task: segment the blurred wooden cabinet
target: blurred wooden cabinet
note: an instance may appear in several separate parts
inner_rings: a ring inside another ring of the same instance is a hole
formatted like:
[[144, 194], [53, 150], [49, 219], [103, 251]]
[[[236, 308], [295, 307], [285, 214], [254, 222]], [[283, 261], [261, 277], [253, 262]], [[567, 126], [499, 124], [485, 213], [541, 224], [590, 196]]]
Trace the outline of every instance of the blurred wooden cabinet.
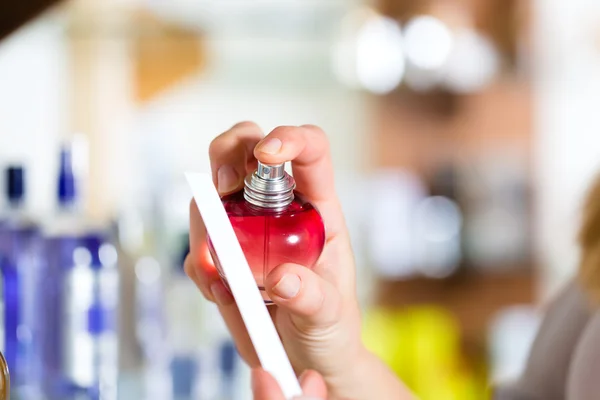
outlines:
[[137, 101], [142, 102], [147, 101], [166, 90], [171, 86], [191, 75], [196, 74], [204, 67], [206, 61], [203, 44], [199, 33], [179, 27], [165, 24], [147, 14], [140, 14], [137, 19], [137, 24], [146, 29], [141, 29], [141, 34], [135, 36], [133, 47], [133, 54], [135, 77], [135, 96]]

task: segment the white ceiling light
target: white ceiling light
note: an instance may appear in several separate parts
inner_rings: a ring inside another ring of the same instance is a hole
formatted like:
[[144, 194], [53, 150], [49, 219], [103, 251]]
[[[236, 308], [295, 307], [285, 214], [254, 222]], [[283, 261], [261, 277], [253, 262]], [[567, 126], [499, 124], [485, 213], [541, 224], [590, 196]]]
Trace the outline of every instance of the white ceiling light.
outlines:
[[431, 70], [438, 70], [444, 66], [451, 52], [453, 44], [453, 39], [452, 34], [448, 27], [440, 20], [431, 16], [418, 16], [409, 21], [404, 30], [404, 40], [406, 55], [409, 62], [418, 69]]
[[487, 38], [473, 30], [469, 30], [465, 29], [457, 33], [455, 37], [455, 44], [445, 68], [444, 85], [453, 92], [462, 93], [467, 93], [476, 91], [481, 89], [491, 82], [498, 71], [500, 67], [500, 58], [498, 53], [492, 42]]
[[398, 86], [402, 80], [405, 69], [405, 58], [402, 43], [402, 32], [400, 26], [395, 20], [381, 16], [368, 9], [360, 9], [349, 15], [342, 27], [346, 28], [334, 49], [334, 71], [340, 81], [351, 87], [362, 88], [374, 93], [383, 94], [390, 92]]
[[400, 27], [395, 21], [388, 18], [378, 17], [368, 21], [359, 32], [356, 49], [357, 61], [356, 68], [358, 80], [363, 87], [372, 92], [382, 94], [390, 92], [400, 84], [403, 76], [405, 67], [404, 54], [402, 50], [402, 35]]

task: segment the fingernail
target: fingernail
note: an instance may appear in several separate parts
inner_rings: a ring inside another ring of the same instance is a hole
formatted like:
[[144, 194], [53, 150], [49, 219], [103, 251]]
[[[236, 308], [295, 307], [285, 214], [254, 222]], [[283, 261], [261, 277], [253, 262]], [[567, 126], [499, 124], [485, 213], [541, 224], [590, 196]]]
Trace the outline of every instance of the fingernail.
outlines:
[[227, 305], [232, 303], [232, 296], [227, 290], [224, 285], [221, 281], [217, 281], [212, 283], [210, 287], [211, 291], [216, 303], [222, 306]]
[[225, 193], [233, 191], [237, 187], [239, 180], [239, 176], [236, 170], [232, 166], [228, 165], [223, 165], [218, 169], [217, 176], [217, 185], [219, 193]]
[[296, 275], [292, 274], [288, 274], [283, 276], [277, 284], [273, 288], [273, 292], [279, 296], [285, 299], [290, 299], [296, 296], [301, 288], [301, 282], [300, 278]]
[[282, 146], [282, 143], [280, 139], [276, 138], [266, 138], [259, 144], [258, 149], [260, 151], [264, 153], [271, 154], [277, 154], [280, 150]]

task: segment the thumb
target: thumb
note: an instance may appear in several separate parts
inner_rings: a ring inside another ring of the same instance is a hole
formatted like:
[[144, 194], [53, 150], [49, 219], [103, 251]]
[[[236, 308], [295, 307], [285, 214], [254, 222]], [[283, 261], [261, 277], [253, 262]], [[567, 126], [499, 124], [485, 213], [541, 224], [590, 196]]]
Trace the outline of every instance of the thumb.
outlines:
[[298, 398], [293, 400], [310, 400], [325, 399], [327, 396], [327, 387], [324, 378], [320, 374], [315, 371], [311, 370], [306, 370], [300, 377], [300, 382], [304, 396]]
[[[259, 368], [252, 369], [251, 381], [254, 400], [283, 400], [284, 396], [276, 381], [271, 374]], [[295, 397], [294, 400], [317, 400], [324, 399], [328, 393], [324, 379], [316, 371], [307, 371], [300, 377], [300, 382], [302, 387], [303, 395], [299, 397]]]
[[340, 316], [342, 301], [340, 293], [333, 285], [308, 268], [295, 264], [282, 264], [271, 271], [265, 280], [265, 287], [272, 301], [279, 307], [288, 311], [294, 317], [294, 322], [298, 325], [312, 327], [328, 326], [338, 321]]

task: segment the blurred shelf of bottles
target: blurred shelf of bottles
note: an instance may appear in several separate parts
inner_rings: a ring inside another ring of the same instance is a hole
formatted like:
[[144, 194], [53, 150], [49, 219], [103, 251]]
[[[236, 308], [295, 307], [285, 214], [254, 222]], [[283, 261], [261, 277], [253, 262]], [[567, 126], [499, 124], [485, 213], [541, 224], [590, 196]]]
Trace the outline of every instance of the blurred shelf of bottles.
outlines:
[[402, 157], [397, 155], [396, 166], [378, 167], [366, 175], [361, 190], [366, 193], [357, 209], [368, 210], [368, 216], [363, 214], [361, 229], [356, 230], [367, 261], [376, 276], [373, 297], [366, 308], [363, 326], [363, 339], [368, 348], [380, 357], [421, 399], [491, 399], [491, 386], [499, 382], [515, 379], [523, 370], [528, 352], [539, 323], [539, 316], [535, 310], [535, 266], [531, 231], [530, 178], [526, 154], [519, 148], [496, 146], [470, 155], [445, 158], [431, 148], [422, 154], [429, 159], [418, 168], [403, 166]]
[[[495, 149], [484, 156], [447, 163], [437, 162], [420, 172], [399, 166], [376, 169], [366, 176], [361, 190], [367, 194], [358, 209], [368, 210], [368, 215], [362, 215], [361, 229], [355, 230], [367, 264], [372, 267], [376, 282], [364, 318], [364, 340], [367, 346], [384, 360], [421, 399], [490, 399], [490, 383], [516, 378], [522, 371], [539, 319], [533, 304], [535, 283], [528, 170], [525, 164]], [[506, 351], [513, 344], [513, 351]]]
[[61, 151], [57, 183], [58, 208], [51, 218], [37, 218], [30, 216], [25, 208], [27, 171], [20, 165], [11, 165], [6, 169], [5, 184], [7, 203], [0, 222], [1, 287], [0, 308], [0, 349], [6, 357], [11, 375], [11, 399], [107, 399], [249, 399], [249, 372], [240, 359], [215, 307], [203, 300], [196, 287], [183, 271], [183, 261], [189, 250], [187, 230], [182, 231], [161, 249], [133, 213], [103, 225], [90, 222], [83, 211], [81, 188], [85, 181], [86, 145], [84, 139], [76, 138], [64, 145]]
[[380, 169], [373, 172], [364, 188], [373, 197], [368, 200], [369, 219], [365, 217], [364, 238], [371, 263], [381, 277], [390, 280], [402, 280], [422, 276], [438, 279], [458, 274], [463, 271], [477, 273], [532, 272], [532, 245], [530, 232], [529, 183], [527, 172], [503, 167], [496, 168], [488, 158], [483, 165], [469, 164], [462, 165], [446, 164], [438, 165], [430, 177], [422, 177], [407, 169], [397, 168]]

